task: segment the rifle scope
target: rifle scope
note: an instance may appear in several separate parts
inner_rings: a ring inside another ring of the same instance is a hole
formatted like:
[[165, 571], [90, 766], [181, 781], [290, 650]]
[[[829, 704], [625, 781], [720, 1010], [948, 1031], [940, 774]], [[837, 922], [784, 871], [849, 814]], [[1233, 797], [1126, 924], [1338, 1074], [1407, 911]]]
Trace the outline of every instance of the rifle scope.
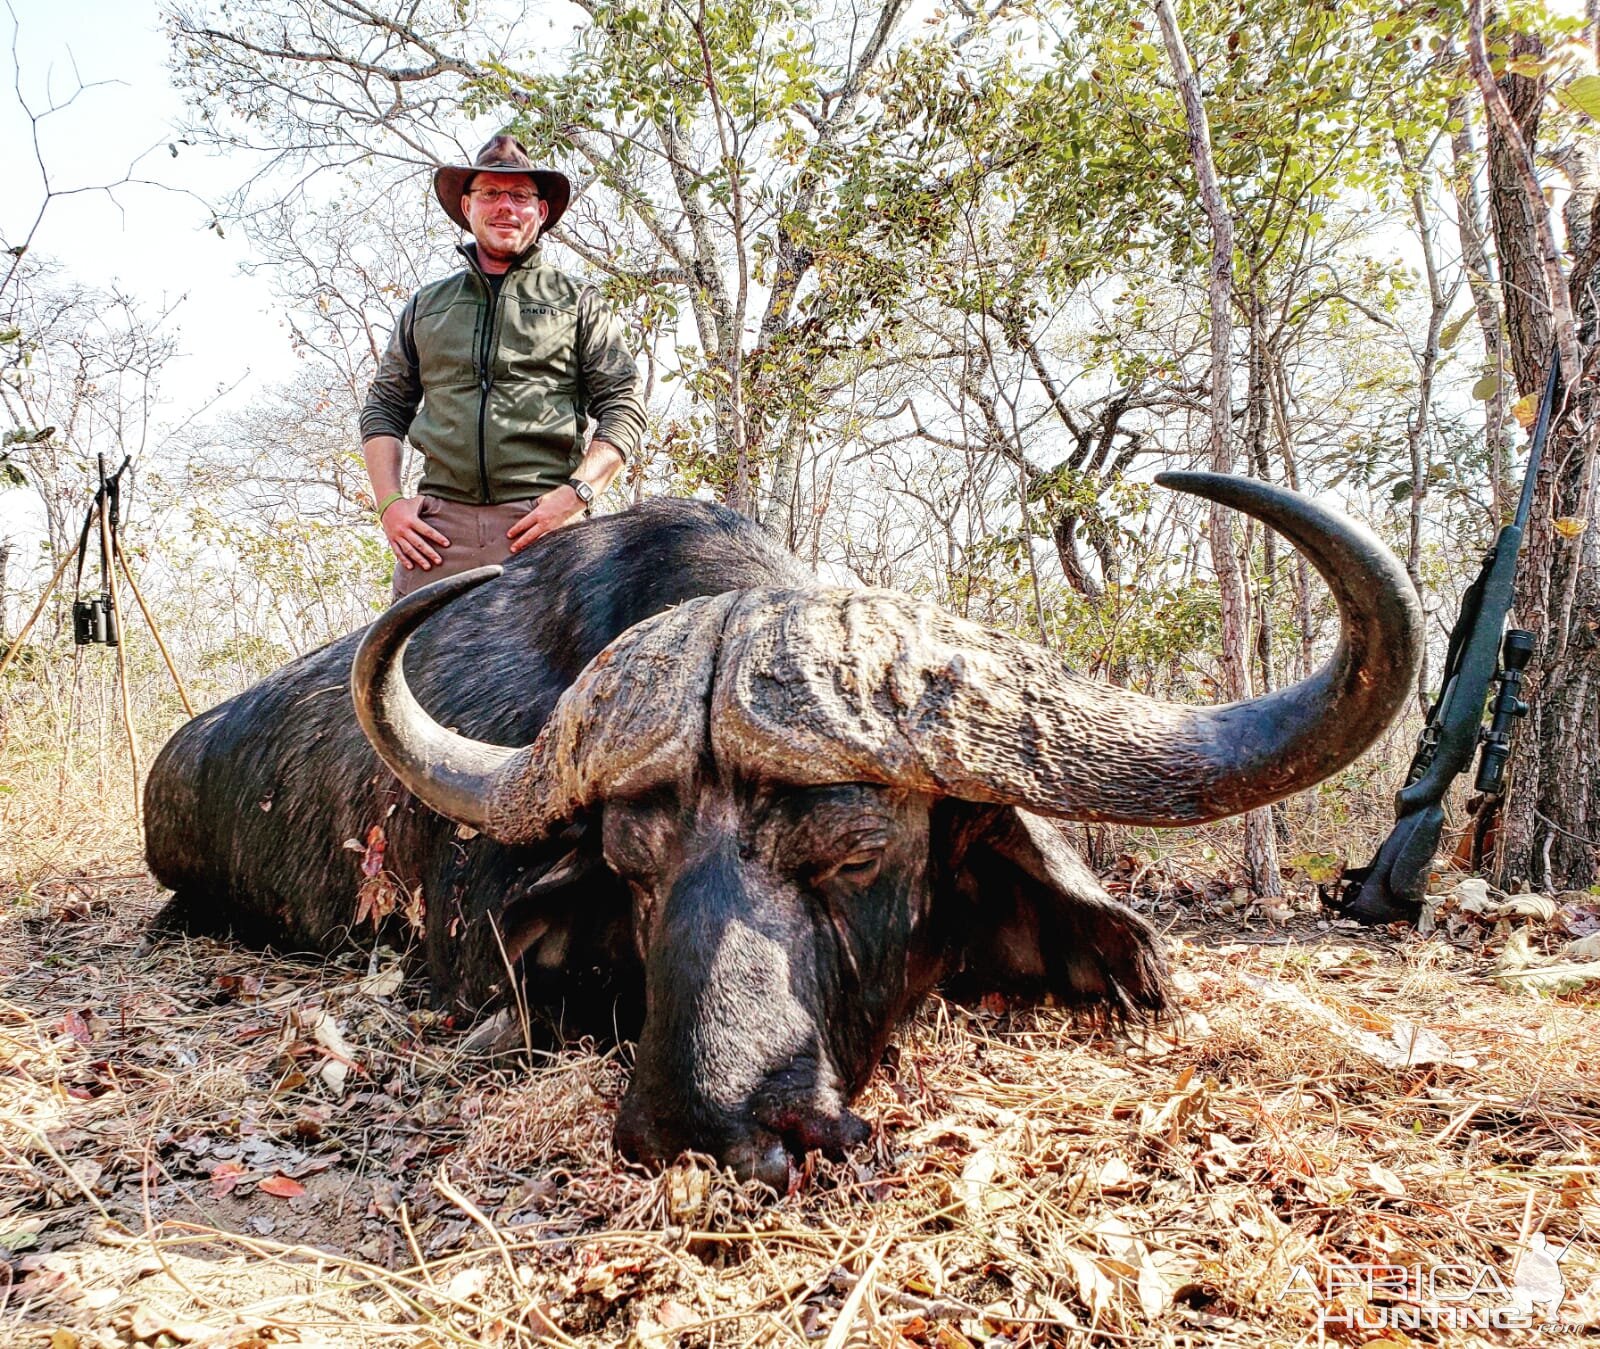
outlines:
[[1517, 696], [1527, 666], [1535, 649], [1534, 633], [1526, 630], [1513, 628], [1506, 631], [1502, 648], [1501, 669], [1498, 675], [1499, 689], [1493, 702], [1490, 726], [1484, 733], [1479, 766], [1473, 789], [1480, 793], [1499, 795], [1503, 793], [1505, 769], [1510, 751], [1511, 727], [1514, 720], [1527, 714], [1529, 706]]

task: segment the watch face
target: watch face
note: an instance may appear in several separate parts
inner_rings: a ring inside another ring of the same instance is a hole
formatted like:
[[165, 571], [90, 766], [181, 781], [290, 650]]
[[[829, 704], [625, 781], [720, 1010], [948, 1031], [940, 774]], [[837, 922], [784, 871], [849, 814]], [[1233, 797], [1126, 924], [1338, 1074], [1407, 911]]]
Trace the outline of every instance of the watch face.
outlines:
[[591, 486], [582, 480], [572, 479], [568, 483], [574, 490], [579, 499], [586, 505], [591, 504], [594, 498], [594, 492]]

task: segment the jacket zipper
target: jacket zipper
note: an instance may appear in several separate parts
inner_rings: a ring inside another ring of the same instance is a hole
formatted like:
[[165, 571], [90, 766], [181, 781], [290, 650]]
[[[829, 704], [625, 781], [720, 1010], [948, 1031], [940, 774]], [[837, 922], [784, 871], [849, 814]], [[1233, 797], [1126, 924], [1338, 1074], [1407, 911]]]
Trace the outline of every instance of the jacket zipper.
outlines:
[[526, 263], [532, 254], [531, 250], [519, 257], [503, 275], [498, 290], [490, 284], [473, 250], [458, 244], [458, 250], [478, 275], [488, 294], [489, 302], [487, 319], [479, 349], [480, 404], [478, 422], [478, 459], [480, 479], [480, 504], [491, 504], [487, 470], [487, 409], [493, 383], [492, 364], [495, 346], [500, 299], [509, 278]]
[[[487, 472], [486, 445], [487, 408], [492, 387], [492, 365], [500, 292], [483, 277], [479, 270], [490, 301], [484, 334], [480, 349], [480, 403], [478, 423], [478, 459], [480, 474], [480, 501], [484, 506], [491, 503]], [[500, 284], [502, 290], [505, 284], [504, 276]]]

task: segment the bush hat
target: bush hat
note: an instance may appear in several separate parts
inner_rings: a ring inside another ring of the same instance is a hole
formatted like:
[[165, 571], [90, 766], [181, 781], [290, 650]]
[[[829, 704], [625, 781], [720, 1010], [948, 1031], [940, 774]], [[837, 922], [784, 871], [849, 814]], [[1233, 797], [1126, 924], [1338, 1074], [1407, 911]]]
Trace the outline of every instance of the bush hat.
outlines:
[[474, 176], [481, 173], [523, 174], [533, 177], [539, 195], [549, 206], [548, 214], [540, 228], [541, 235], [552, 230], [570, 204], [571, 184], [566, 175], [558, 171], [534, 167], [521, 141], [514, 136], [502, 133], [490, 139], [480, 150], [473, 165], [444, 165], [435, 171], [434, 184], [437, 198], [447, 215], [462, 229], [470, 232], [471, 227], [461, 209], [461, 198]]

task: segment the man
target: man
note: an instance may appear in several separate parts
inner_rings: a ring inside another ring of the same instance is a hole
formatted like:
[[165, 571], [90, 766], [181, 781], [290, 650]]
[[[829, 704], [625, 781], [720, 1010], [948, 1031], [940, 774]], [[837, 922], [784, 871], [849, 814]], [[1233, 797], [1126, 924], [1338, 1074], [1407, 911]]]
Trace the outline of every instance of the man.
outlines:
[[[539, 238], [557, 223], [570, 201], [570, 183], [562, 173], [534, 167], [520, 141], [504, 133], [488, 141], [471, 166], [443, 166], [434, 174], [435, 193], [449, 217], [474, 237], [460, 249], [468, 268], [419, 290], [402, 310], [360, 417], [362, 447], [380, 522], [396, 559], [392, 591], [395, 599], [434, 579], [502, 560], [585, 513], [639, 444], [645, 421], [636, 366], [617, 321], [595, 290], [565, 275], [540, 256]], [[402, 442], [407, 435], [424, 456], [419, 495], [407, 497], [401, 485]], [[594, 438], [584, 447], [587, 419], [595, 420]]]

